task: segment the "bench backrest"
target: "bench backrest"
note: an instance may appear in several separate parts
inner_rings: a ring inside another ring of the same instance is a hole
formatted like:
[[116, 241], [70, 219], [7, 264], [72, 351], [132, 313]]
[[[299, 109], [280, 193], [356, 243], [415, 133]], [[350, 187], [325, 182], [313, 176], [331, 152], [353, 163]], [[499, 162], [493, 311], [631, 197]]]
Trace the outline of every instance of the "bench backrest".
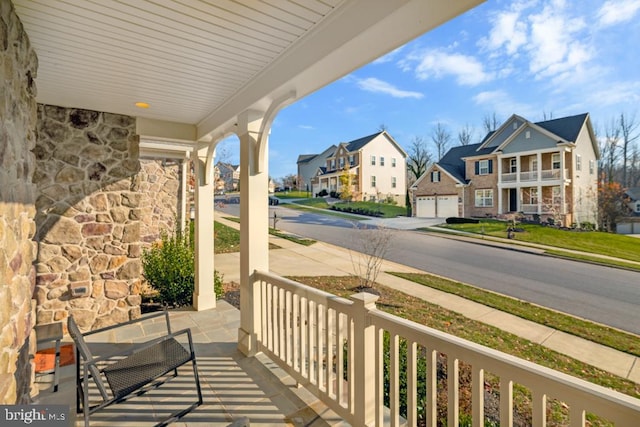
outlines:
[[[93, 361], [94, 357], [92, 354], [90, 349], [84, 339], [83, 335], [73, 317], [69, 315], [67, 323], [69, 333], [75, 344], [77, 351], [84, 361], [83, 363], [83, 371], [88, 368], [90, 374], [104, 400], [110, 399], [102, 378], [101, 373]], [[84, 388], [88, 388], [88, 384], [84, 384]], [[88, 389], [84, 391], [88, 393]]]

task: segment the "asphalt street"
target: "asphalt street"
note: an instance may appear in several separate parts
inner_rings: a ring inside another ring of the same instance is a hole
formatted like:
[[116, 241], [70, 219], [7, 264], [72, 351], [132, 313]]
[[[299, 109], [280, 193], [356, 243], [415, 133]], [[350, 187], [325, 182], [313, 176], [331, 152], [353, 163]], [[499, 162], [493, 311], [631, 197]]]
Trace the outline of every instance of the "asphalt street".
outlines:
[[[454, 240], [419, 232], [404, 230], [394, 230], [386, 259], [480, 287], [635, 333], [640, 335], [640, 273], [509, 250]], [[278, 217], [278, 228], [296, 234], [354, 250], [361, 250], [362, 224], [336, 217], [293, 210], [280, 206], [270, 208], [270, 218], [275, 211]], [[238, 204], [228, 204], [224, 212], [238, 216]]]

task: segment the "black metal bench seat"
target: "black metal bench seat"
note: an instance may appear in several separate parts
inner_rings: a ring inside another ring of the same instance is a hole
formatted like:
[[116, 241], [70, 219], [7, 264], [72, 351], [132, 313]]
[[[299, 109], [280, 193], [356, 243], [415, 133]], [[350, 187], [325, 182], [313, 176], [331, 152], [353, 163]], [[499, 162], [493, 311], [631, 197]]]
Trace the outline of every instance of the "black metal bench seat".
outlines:
[[[76, 362], [78, 396], [77, 409], [83, 412], [85, 426], [89, 427], [89, 415], [105, 407], [125, 400], [132, 395], [140, 395], [152, 388], [160, 386], [167, 380], [165, 377], [173, 371], [172, 377], [178, 376], [178, 368], [191, 361], [197, 394], [197, 401], [185, 409], [172, 414], [156, 426], [163, 426], [178, 419], [203, 403], [191, 332], [188, 328], [172, 334], [168, 312], [152, 314], [139, 319], [92, 331], [82, 334], [73, 318], [69, 315], [68, 322], [69, 332], [75, 343], [77, 357]], [[147, 320], [164, 315], [168, 334], [120, 352], [101, 356], [94, 356], [83, 337]], [[89, 401], [89, 379], [94, 382], [103, 400], [92, 406]], [[188, 349], [175, 338], [181, 335], [186, 335], [188, 342]], [[107, 387], [102, 379], [106, 379]]]

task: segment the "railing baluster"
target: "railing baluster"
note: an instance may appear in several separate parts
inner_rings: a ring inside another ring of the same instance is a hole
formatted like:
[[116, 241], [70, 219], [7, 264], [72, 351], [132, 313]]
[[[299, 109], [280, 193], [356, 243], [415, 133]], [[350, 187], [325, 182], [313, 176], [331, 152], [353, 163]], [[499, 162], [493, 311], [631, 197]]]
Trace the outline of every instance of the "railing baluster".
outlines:
[[343, 329], [345, 320], [345, 315], [336, 311], [336, 328], [335, 332], [336, 336], [336, 371], [335, 375], [336, 381], [336, 394], [338, 403], [342, 406], [344, 406], [346, 401], [344, 394], [344, 346], [345, 338]]
[[292, 318], [293, 326], [292, 339], [293, 363], [292, 367], [296, 372], [300, 372], [300, 345], [301, 341], [300, 337], [301, 325], [302, 320], [300, 316], [300, 299], [298, 295], [294, 293], [292, 296]]
[[484, 370], [475, 364], [472, 367], [472, 422], [474, 427], [484, 427]]
[[448, 388], [447, 392], [448, 396], [448, 404], [447, 408], [448, 422], [449, 426], [459, 426], [459, 362], [457, 358], [450, 354], [447, 354], [447, 384]]
[[266, 309], [266, 313], [268, 325], [267, 332], [268, 333], [267, 340], [267, 348], [272, 351], [274, 350], [273, 341], [274, 326], [273, 311], [273, 303], [272, 299], [273, 285], [268, 283], [266, 293], [266, 303], [267, 301]]
[[309, 332], [308, 341], [309, 363], [309, 379], [312, 384], [318, 384], [317, 371], [317, 361], [318, 361], [315, 337], [316, 321], [316, 303], [313, 301], [309, 301]]
[[509, 379], [504, 376], [500, 376], [500, 425], [503, 426], [509, 427], [513, 426], [513, 382]]
[[536, 389], [531, 391], [532, 397], [532, 425], [535, 427], [546, 427], [546, 417], [547, 401], [546, 394]]
[[278, 288], [276, 297], [278, 310], [278, 323], [276, 329], [278, 335], [277, 348], [277, 354], [283, 361], [285, 357], [284, 350], [285, 333], [284, 316], [284, 291], [282, 288]]
[[406, 383], [407, 389], [407, 418], [409, 426], [417, 426], [417, 408], [418, 404], [417, 399], [417, 343], [413, 341], [408, 343], [407, 362], [407, 379]]
[[292, 325], [293, 320], [292, 315], [292, 310], [291, 301], [292, 295], [290, 291], [285, 291], [285, 304], [284, 317], [286, 326], [285, 343], [285, 352], [286, 362], [288, 366], [292, 366], [292, 346], [293, 342]]
[[301, 372], [303, 377], [309, 379], [309, 364], [308, 339], [308, 328], [309, 322], [308, 311], [309, 299], [302, 297], [300, 301], [300, 316], [301, 320], [300, 329], [301, 329], [300, 346]]
[[428, 350], [426, 356], [426, 393], [425, 412], [427, 427], [437, 427], [437, 350]]
[[390, 386], [390, 399], [391, 421], [391, 426], [395, 427], [399, 425], [399, 356], [399, 335], [390, 332], [390, 347], [389, 351], [390, 355], [389, 372]]
[[318, 358], [318, 385], [321, 391], [327, 391], [324, 372], [325, 372], [326, 360], [325, 342], [324, 338], [326, 331], [326, 306], [318, 303], [317, 310], [317, 330], [316, 330]]
[[384, 330], [380, 328], [376, 328], [375, 337], [375, 367], [377, 374], [377, 383], [375, 400], [376, 402], [376, 426], [382, 426], [384, 421], [384, 344]]

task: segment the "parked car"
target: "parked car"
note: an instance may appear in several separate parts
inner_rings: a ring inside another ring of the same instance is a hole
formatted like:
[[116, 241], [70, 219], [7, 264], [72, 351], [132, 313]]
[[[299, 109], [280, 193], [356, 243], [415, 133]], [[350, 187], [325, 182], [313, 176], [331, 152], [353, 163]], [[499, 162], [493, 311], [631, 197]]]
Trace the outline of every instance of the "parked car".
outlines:
[[278, 205], [279, 203], [279, 199], [275, 197], [269, 196], [269, 205], [273, 206], [274, 205]]

